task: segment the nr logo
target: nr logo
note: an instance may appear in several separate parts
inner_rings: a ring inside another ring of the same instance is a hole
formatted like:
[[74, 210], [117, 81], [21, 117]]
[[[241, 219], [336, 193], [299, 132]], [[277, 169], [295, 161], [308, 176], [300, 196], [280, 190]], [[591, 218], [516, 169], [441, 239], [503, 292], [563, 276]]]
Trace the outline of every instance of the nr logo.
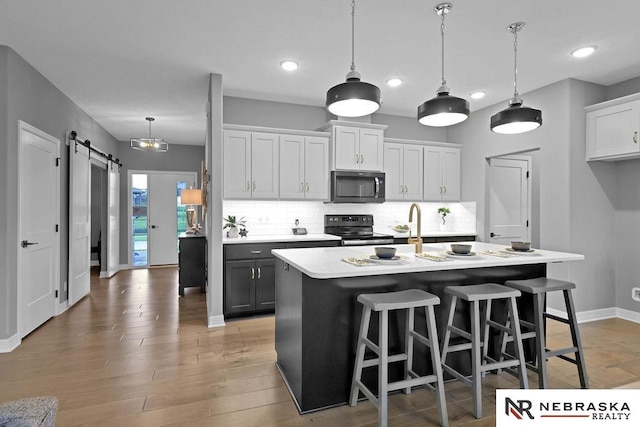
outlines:
[[528, 419], [534, 419], [534, 417], [531, 413], [532, 403], [530, 400], [516, 400], [515, 402], [508, 397], [505, 397], [505, 414], [509, 416], [513, 416], [519, 420], [523, 418], [525, 414], [530, 418]]

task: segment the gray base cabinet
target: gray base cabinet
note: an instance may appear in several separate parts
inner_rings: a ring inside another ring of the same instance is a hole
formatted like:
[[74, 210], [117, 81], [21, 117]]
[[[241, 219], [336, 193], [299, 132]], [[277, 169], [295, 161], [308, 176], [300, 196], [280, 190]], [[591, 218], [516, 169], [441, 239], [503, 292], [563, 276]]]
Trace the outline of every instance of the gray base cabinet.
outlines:
[[327, 246], [338, 246], [340, 241], [315, 241], [313, 242], [299, 242], [247, 243], [229, 244], [224, 246], [224, 316], [231, 317], [274, 312], [276, 303], [275, 292], [276, 285], [275, 272], [275, 257], [271, 254], [271, 250], [276, 249]]

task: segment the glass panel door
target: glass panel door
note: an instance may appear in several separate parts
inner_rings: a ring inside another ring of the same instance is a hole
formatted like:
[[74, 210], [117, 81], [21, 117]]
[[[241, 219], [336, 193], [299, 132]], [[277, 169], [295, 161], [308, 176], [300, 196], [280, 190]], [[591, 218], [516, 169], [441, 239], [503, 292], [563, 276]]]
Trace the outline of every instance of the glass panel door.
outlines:
[[132, 262], [133, 266], [146, 266], [148, 263], [148, 253], [147, 249], [148, 235], [148, 216], [147, 212], [148, 204], [148, 178], [147, 174], [131, 174], [132, 219], [131, 217], [132, 224], [131, 228], [132, 232], [132, 242], [131, 246], [132, 250]]

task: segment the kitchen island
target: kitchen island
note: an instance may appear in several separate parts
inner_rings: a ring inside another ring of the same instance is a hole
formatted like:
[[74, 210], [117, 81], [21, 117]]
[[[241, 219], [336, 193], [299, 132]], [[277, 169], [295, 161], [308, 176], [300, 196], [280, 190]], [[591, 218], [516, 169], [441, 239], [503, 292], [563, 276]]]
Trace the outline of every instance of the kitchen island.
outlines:
[[[444, 295], [444, 287], [452, 285], [467, 285], [490, 282], [503, 284], [506, 280], [545, 277], [547, 263], [584, 260], [582, 255], [542, 250], [536, 250], [530, 253], [513, 253], [506, 251], [504, 246], [471, 241], [476, 257], [452, 257], [440, 262], [415, 257], [413, 245], [395, 245], [403, 262], [370, 265], [359, 267], [342, 261], [347, 258], [368, 259], [373, 253], [372, 246], [273, 250], [276, 259], [276, 341], [277, 365], [301, 413], [308, 412], [346, 403], [348, 399], [359, 324], [362, 310], [356, 299], [360, 293], [387, 292], [413, 288], [422, 289], [440, 297], [442, 303], [435, 308], [439, 339], [443, 338], [449, 301]], [[389, 312], [389, 340], [390, 354], [400, 352], [404, 344], [404, 336], [398, 332], [404, 328], [404, 315], [399, 312]], [[416, 346], [416, 371], [420, 374], [430, 373], [431, 369], [423, 346]], [[461, 351], [451, 363], [459, 370], [470, 372], [470, 356]], [[423, 252], [433, 255], [443, 255], [449, 248], [448, 244], [424, 245]], [[518, 303], [522, 318], [531, 318], [532, 304], [524, 295]], [[375, 391], [376, 369], [364, 371], [363, 380]], [[402, 363], [389, 366], [389, 380], [393, 381], [402, 375]], [[468, 315], [460, 304], [459, 326], [468, 328]], [[496, 303], [494, 310], [497, 321], [506, 314]], [[374, 317], [370, 335], [377, 342], [377, 331], [372, 327], [378, 320]], [[422, 322], [416, 321], [416, 331], [425, 333]]]

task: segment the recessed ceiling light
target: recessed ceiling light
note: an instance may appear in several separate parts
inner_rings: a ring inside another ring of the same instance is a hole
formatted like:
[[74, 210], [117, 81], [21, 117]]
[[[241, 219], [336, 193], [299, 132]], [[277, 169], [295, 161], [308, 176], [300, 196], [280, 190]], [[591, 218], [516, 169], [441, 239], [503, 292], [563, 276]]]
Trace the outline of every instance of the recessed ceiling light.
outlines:
[[292, 71], [296, 70], [299, 66], [298, 62], [291, 60], [285, 60], [280, 63], [280, 64], [283, 69], [287, 71]]
[[597, 48], [597, 46], [586, 46], [573, 50], [571, 53], [572, 56], [576, 58], [583, 58], [589, 56], [594, 53]]
[[398, 77], [394, 77], [387, 80], [386, 81], [387, 85], [391, 87], [396, 87], [400, 86], [403, 82], [403, 79]]
[[470, 94], [470, 97], [477, 100], [483, 98], [486, 94], [486, 92], [482, 91], [478, 91]]

